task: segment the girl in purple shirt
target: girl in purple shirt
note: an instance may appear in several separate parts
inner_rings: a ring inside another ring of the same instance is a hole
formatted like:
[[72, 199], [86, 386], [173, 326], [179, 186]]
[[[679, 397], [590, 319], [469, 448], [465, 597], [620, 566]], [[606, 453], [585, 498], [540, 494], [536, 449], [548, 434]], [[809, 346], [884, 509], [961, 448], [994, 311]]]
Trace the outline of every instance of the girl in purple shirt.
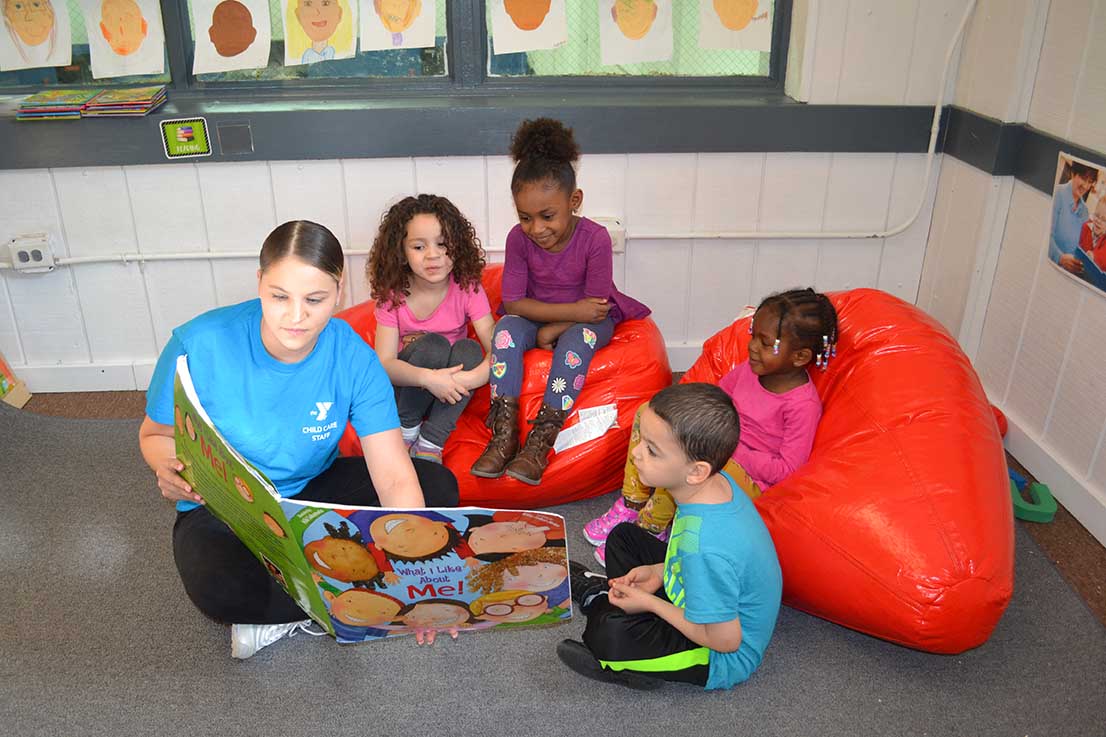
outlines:
[[[575, 405], [594, 354], [609, 342], [618, 321], [647, 317], [650, 309], [616, 290], [612, 276], [612, 250], [610, 237], [602, 226], [577, 214], [584, 195], [577, 186], [573, 165], [580, 153], [571, 131], [558, 121], [543, 118], [522, 123], [512, 140], [511, 155], [517, 161], [511, 187], [520, 223], [507, 236], [502, 288], [505, 315], [495, 324], [491, 362], [491, 406], [487, 422], [493, 437], [470, 471], [477, 476], [494, 479], [505, 474], [531, 485], [540, 484], [554, 440]], [[543, 403], [523, 448], [519, 449], [518, 413], [525, 351], [535, 347], [555, 351]]]

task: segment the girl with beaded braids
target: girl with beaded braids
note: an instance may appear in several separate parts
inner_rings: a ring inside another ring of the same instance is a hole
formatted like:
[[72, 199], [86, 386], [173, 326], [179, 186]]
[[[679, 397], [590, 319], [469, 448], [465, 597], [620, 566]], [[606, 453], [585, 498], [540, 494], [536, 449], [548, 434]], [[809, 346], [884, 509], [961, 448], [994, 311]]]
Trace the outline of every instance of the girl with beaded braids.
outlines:
[[[524, 121], [514, 136], [510, 151], [516, 163], [511, 186], [519, 222], [507, 235], [502, 287], [504, 315], [495, 326], [491, 362], [491, 405], [486, 425], [492, 430], [492, 439], [470, 470], [476, 476], [494, 479], [505, 474], [533, 486], [540, 483], [556, 436], [575, 406], [593, 356], [610, 341], [615, 327], [622, 320], [644, 318], [650, 309], [617, 291], [612, 278], [612, 241], [603, 226], [577, 214], [583, 200], [573, 166], [580, 153], [572, 132], [558, 121], [543, 118]], [[540, 412], [529, 422], [532, 426], [523, 448], [519, 450], [518, 412], [523, 373], [523, 353], [534, 347], [553, 351], [552, 366]]]
[[[811, 365], [824, 371], [837, 350], [837, 314], [829, 298], [808, 288], [772, 294], [759, 305], [750, 324], [749, 358], [722, 377], [718, 385], [732, 398], [740, 419], [740, 441], [726, 470], [752, 499], [788, 476], [808, 459], [822, 410], [820, 400], [807, 372]], [[633, 522], [663, 539], [676, 507], [667, 491], [642, 485], [632, 458], [628, 454], [622, 495], [607, 513], [584, 526], [585, 537], [597, 546], [596, 559], [605, 564], [605, 540], [612, 528], [622, 522]], [[630, 443], [631, 452], [638, 441], [638, 421], [635, 417]]]

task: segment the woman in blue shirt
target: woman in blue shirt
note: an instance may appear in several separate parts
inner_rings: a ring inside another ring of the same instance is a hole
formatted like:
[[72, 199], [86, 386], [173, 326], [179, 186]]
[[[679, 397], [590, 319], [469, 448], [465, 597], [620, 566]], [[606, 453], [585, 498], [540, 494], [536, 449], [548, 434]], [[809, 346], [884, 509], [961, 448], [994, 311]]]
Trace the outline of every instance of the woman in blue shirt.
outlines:
[[1083, 264], [1073, 255], [1077, 249], [1081, 228], [1090, 217], [1085, 201], [1087, 195], [1095, 186], [1099, 172], [1093, 167], [1075, 161], [1071, 162], [1071, 177], [1069, 181], [1056, 187], [1054, 194], [1053, 208], [1049, 248], [1049, 259], [1073, 274], [1082, 274]]
[[[206, 616], [232, 625], [232, 655], [242, 658], [309, 623], [302, 611], [228, 527], [208, 512], [199, 493], [178, 474], [184, 468], [175, 455], [173, 384], [177, 357], [186, 354], [195, 389], [211, 420], [232, 446], [268, 476], [282, 495], [338, 504], [397, 507], [456, 506], [458, 498], [456, 479], [442, 465], [410, 460], [402, 440], [392, 387], [374, 352], [344, 321], [331, 319], [342, 295], [343, 252], [335, 236], [321, 224], [295, 220], [277, 227], [261, 246], [258, 299], [210, 311], [177, 328], [161, 354], [147, 393], [146, 415], [138, 436], [143, 457], [156, 474], [163, 497], [176, 503], [178, 513], [173, 533], [174, 558], [187, 594]], [[356, 428], [365, 458], [337, 458], [337, 444], [347, 421]]]

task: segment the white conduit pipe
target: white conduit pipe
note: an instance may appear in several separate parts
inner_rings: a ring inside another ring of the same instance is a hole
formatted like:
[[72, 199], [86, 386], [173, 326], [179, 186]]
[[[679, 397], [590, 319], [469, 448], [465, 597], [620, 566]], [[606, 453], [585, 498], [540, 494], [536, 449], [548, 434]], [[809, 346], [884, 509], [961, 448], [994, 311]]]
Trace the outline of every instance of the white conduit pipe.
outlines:
[[[653, 233], [639, 233], [627, 234], [627, 239], [739, 239], [762, 240], [801, 239], [877, 239], [890, 237], [903, 232], [917, 220], [924, 206], [928, 194], [948, 75], [955, 50], [974, 11], [977, 0], [970, 0], [947, 51], [933, 116], [927, 153], [923, 188], [913, 213], [903, 224], [881, 231], [847, 231], [839, 232], [825, 231], [795, 232], [776, 231]], [[153, 254], [131, 253], [97, 256], [59, 258], [54, 261], [58, 265], [68, 265], [119, 262], [126, 263], [183, 260], [206, 260], [256, 258], [257, 251], [239, 252], [196, 252]], [[369, 250], [346, 250], [345, 256], [368, 256]], [[0, 269], [13, 267], [9, 262], [0, 262]]]

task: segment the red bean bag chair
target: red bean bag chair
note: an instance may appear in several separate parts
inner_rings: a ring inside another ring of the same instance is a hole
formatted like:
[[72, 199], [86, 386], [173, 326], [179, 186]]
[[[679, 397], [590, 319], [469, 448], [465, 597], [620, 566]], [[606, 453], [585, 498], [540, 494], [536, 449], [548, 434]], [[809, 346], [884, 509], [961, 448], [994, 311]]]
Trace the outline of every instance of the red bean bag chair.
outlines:
[[[600, 437], [553, 455], [539, 486], [531, 486], [505, 476], [498, 479], [477, 478], [470, 473], [471, 466], [484, 449], [491, 435], [484, 423], [491, 402], [488, 385], [476, 391], [444, 449], [444, 462], [458, 478], [461, 504], [505, 508], [539, 508], [600, 495], [621, 486], [632, 421], [637, 408], [660, 389], [671, 384], [672, 377], [664, 341], [654, 321], [647, 319], [625, 321], [617, 326], [610, 344], [597, 352], [588, 371], [586, 383], [577, 403], [577, 410], [612, 404], [617, 405], [617, 424]], [[525, 374], [520, 401], [520, 430], [523, 443], [530, 426], [526, 421], [536, 416], [540, 409], [552, 358], [552, 351], [532, 350], [525, 355]], [[374, 342], [376, 325], [372, 300], [339, 312], [336, 316], [347, 321], [370, 345]], [[501, 302], [502, 265], [487, 266], [481, 279], [494, 311]], [[352, 426], [347, 425], [339, 447], [342, 455], [362, 455], [360, 443]], [[579, 412], [572, 413], [565, 428], [577, 423]]]
[[[841, 321], [838, 350], [827, 371], [812, 368], [811, 375], [825, 409], [809, 461], [788, 478], [767, 491], [755, 502], [774, 539], [783, 572], [785, 604], [871, 635], [917, 649], [939, 653], [959, 653], [986, 641], [1011, 599], [1013, 583], [1013, 519], [1003, 448], [993, 413], [970, 362], [947, 331], [922, 311], [882, 291], [859, 289], [831, 296]], [[748, 320], [743, 318], [706, 341], [702, 355], [681, 381], [714, 382], [747, 357]]]

